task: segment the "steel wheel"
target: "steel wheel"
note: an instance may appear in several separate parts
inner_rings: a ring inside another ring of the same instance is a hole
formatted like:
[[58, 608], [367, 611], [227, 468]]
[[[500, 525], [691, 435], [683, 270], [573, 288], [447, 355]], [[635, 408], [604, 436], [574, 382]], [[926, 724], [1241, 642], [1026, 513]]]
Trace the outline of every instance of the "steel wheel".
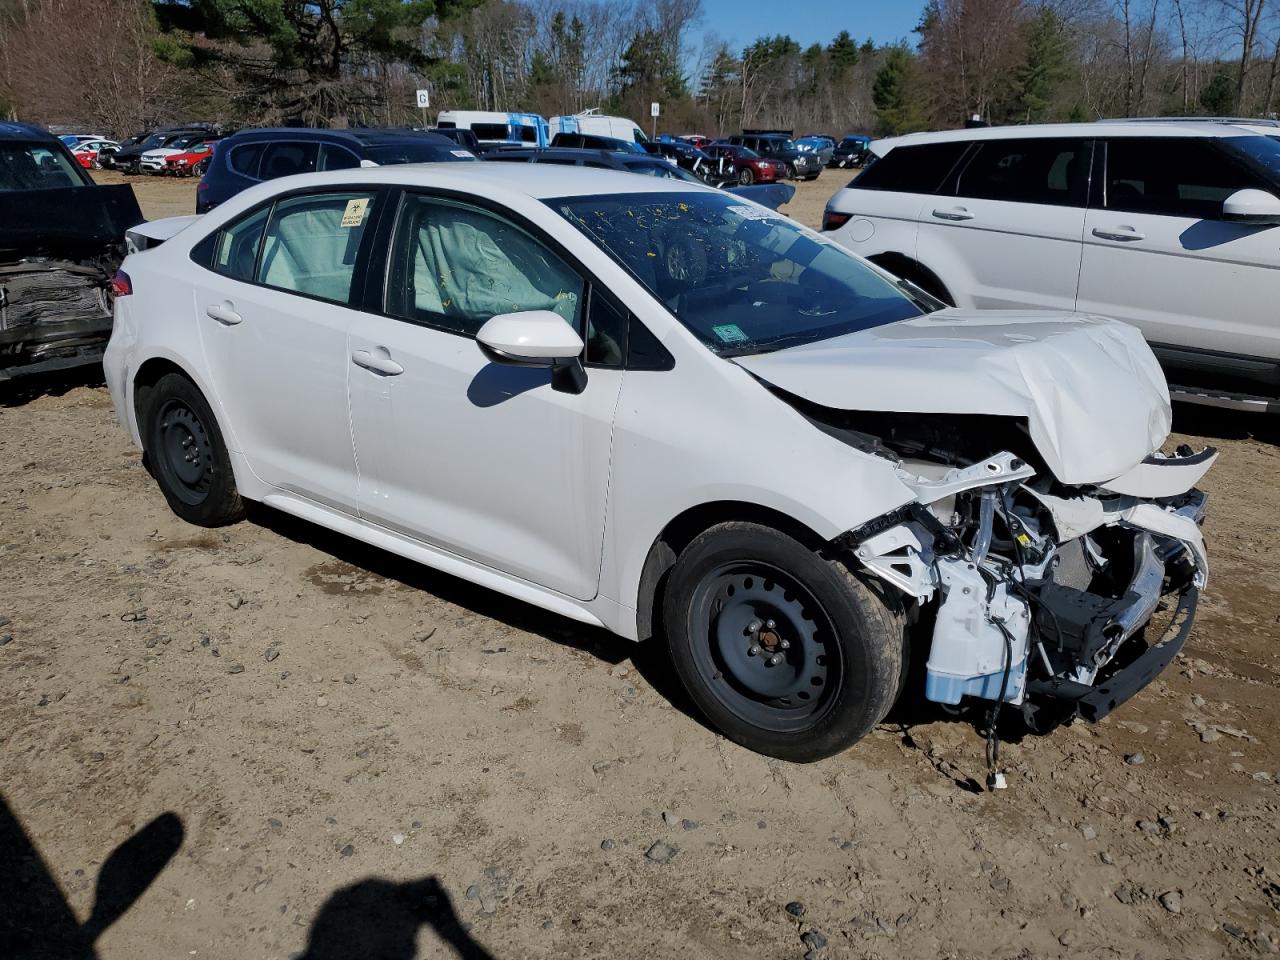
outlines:
[[808, 727], [828, 709], [840, 686], [840, 659], [828, 650], [834, 636], [828, 615], [812, 594], [778, 569], [759, 561], [722, 565], [706, 575], [694, 590], [691, 614], [695, 628], [705, 629], [705, 642], [694, 648], [694, 660], [719, 702], [743, 720], [765, 729], [784, 732]]
[[170, 482], [170, 490], [180, 500], [193, 506], [203, 503], [209, 494], [214, 468], [213, 446], [206, 428], [198, 414], [179, 399], [166, 400], [159, 412], [156, 458], [157, 465]]

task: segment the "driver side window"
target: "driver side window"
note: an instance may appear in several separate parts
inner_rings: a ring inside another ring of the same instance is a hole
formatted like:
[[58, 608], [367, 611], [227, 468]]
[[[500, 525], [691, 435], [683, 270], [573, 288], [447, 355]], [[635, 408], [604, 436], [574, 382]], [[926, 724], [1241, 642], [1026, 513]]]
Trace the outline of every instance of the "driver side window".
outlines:
[[558, 314], [576, 330], [580, 330], [584, 283], [582, 277], [542, 243], [512, 223], [485, 210], [448, 199], [408, 195], [402, 207], [391, 246], [385, 305], [387, 314], [471, 338], [487, 320], [498, 314], [546, 309]]

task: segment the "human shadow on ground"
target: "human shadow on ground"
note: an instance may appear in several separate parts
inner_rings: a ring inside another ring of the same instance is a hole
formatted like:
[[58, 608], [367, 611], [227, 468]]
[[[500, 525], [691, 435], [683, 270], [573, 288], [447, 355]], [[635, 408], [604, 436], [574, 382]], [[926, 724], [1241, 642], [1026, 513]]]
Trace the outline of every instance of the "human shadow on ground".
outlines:
[[97, 956], [94, 946], [99, 937], [137, 901], [168, 864], [183, 842], [184, 832], [181, 820], [170, 811], [160, 815], [117, 847], [104, 862], [97, 876], [94, 905], [89, 919], [81, 925], [46, 862], [1, 794], [0, 797], [0, 956], [8, 960], [91, 960]]
[[493, 960], [493, 955], [471, 937], [457, 916], [450, 897], [436, 877], [427, 876], [420, 879], [401, 883], [379, 878], [370, 878], [337, 890], [323, 905], [310, 926], [306, 949], [296, 960], [412, 960], [418, 956], [416, 938], [421, 927], [430, 926], [460, 960]]

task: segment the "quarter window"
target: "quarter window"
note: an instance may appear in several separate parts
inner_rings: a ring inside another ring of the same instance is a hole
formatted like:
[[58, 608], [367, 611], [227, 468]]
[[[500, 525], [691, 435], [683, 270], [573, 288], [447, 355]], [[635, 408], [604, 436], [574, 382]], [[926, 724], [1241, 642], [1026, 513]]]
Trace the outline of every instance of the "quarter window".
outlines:
[[230, 154], [229, 163], [232, 170], [242, 175], [257, 178], [259, 164], [265, 144], [261, 143], [252, 143], [236, 147]]
[[957, 196], [1027, 203], [1083, 207], [1086, 203], [1090, 156], [1089, 141], [1070, 139], [1010, 139], [983, 141], [959, 177]]
[[365, 192], [346, 192], [329, 194], [292, 197], [276, 202], [265, 236], [257, 276], [261, 284], [339, 303], [350, 303], [356, 264], [363, 236], [373, 214], [375, 199], [373, 194]]
[[234, 279], [249, 282], [253, 282], [260, 244], [270, 209], [265, 207], [224, 228], [218, 235], [211, 269]]
[[356, 168], [360, 166], [360, 160], [350, 151], [342, 147], [331, 144], [321, 144], [318, 169], [324, 171]]
[[935, 195], [968, 146], [965, 142], [948, 142], [897, 147], [882, 157], [873, 160], [848, 186], [855, 188]]
[[584, 287], [582, 278], [547, 247], [510, 222], [484, 210], [451, 200], [414, 196], [408, 197], [401, 211], [392, 246], [385, 302], [388, 314], [471, 337], [494, 315], [531, 310], [552, 310], [580, 331], [580, 308]]
[[1113, 139], [1107, 143], [1106, 208], [1111, 210], [1198, 219], [1216, 220], [1221, 218], [1223, 201], [1237, 190], [1248, 188], [1267, 190], [1274, 189], [1235, 160], [1203, 140], [1187, 138], [1144, 138]]

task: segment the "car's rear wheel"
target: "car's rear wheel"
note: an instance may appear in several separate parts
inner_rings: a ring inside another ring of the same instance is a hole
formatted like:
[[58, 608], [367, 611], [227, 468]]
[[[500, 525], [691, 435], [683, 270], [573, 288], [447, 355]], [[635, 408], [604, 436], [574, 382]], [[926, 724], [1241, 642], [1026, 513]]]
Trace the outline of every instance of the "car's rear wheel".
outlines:
[[716, 729], [747, 748], [782, 759], [804, 762], [821, 759], [843, 750], [868, 733], [887, 713], [898, 689], [903, 653], [903, 627], [899, 617], [839, 561], [827, 560], [793, 538], [763, 525], [737, 522], [718, 525], [697, 537], [680, 555], [670, 575], [663, 606], [672, 663], [688, 693]]
[[754, 180], [754, 175], [751, 169], [743, 167], [739, 172], [738, 177], [738, 181], [742, 186], [751, 185]]
[[244, 517], [244, 504], [237, 490], [226, 446], [212, 410], [199, 390], [186, 377], [170, 372], [161, 378], [147, 392], [142, 418], [144, 447], [151, 471], [172, 510], [181, 518], [196, 525], [214, 527], [238, 521]]

